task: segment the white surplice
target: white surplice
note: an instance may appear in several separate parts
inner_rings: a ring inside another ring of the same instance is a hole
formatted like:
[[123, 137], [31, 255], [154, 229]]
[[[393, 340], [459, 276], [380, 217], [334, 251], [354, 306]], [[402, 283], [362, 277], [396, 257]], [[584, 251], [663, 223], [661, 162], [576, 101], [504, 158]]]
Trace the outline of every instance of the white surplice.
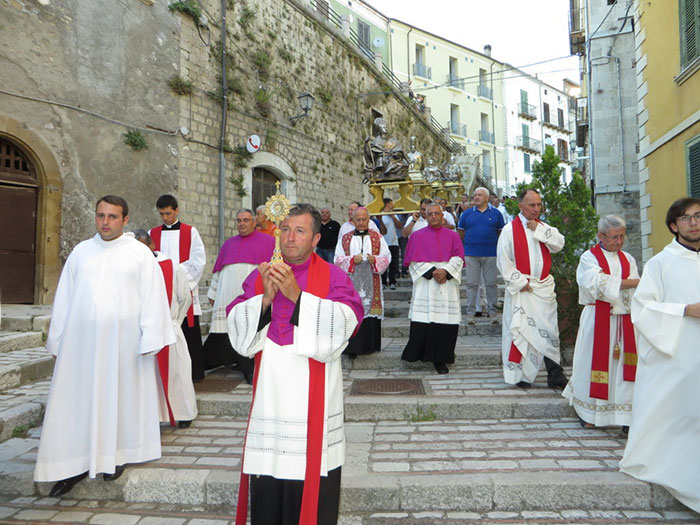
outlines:
[[[543, 266], [543, 258], [539, 242], [544, 243], [551, 253], [558, 253], [563, 247], [566, 241], [556, 228], [539, 222], [535, 231], [529, 229], [524, 215], [520, 214], [513, 220], [519, 220], [523, 223], [528, 244], [530, 264], [530, 275], [523, 274], [516, 269], [512, 225], [512, 221], [505, 225], [499, 237], [497, 248], [497, 266], [505, 282], [505, 287], [502, 328], [502, 357], [505, 382], [509, 384], [516, 384], [521, 381], [534, 382], [545, 356], [559, 363], [560, 357], [559, 336], [557, 318], [557, 307], [554, 278], [550, 275], [540, 282]], [[511, 343], [515, 343], [522, 355], [522, 361], [516, 364], [509, 361]], [[533, 292], [520, 292], [529, 283]]]
[[[604, 274], [595, 256], [588, 250], [581, 256], [577, 271], [577, 281], [579, 288], [579, 304], [584, 305], [581, 315], [574, 353], [572, 375], [562, 395], [567, 398], [581, 419], [596, 426], [608, 426], [613, 425], [628, 426], [631, 417], [634, 382], [623, 381], [623, 371], [624, 357], [622, 339], [622, 321], [621, 314], [630, 314], [630, 304], [634, 289], [621, 290], [622, 270], [618, 253], [602, 249], [610, 270], [610, 275]], [[595, 300], [611, 303], [608, 400], [590, 398], [590, 387], [595, 325]], [[639, 279], [636, 260], [628, 252], [623, 252], [630, 264], [630, 272], [629, 279]], [[614, 359], [614, 346], [619, 339], [620, 359]]]
[[381, 320], [384, 318], [383, 311], [384, 300], [381, 280], [376, 283], [381, 301], [381, 311], [372, 308], [372, 302], [374, 290], [374, 275], [381, 275], [388, 267], [391, 261], [391, 254], [384, 238], [380, 235], [380, 245], [379, 254], [375, 256], [375, 264], [370, 264], [365, 258], [360, 264], [355, 264], [353, 273], [349, 273], [350, 264], [356, 254], [365, 256], [372, 253], [372, 242], [369, 234], [362, 236], [352, 235], [349, 248], [349, 255], [346, 256], [342, 244], [342, 236], [338, 241], [334, 256], [334, 263], [348, 274], [362, 301], [364, 312], [364, 317], [373, 317]]
[[269, 475], [279, 479], [304, 479], [306, 467], [307, 421], [309, 382], [309, 358], [325, 363], [325, 388], [323, 444], [321, 475], [326, 476], [328, 471], [342, 465], [345, 455], [343, 392], [343, 380], [340, 356], [358, 323], [352, 308], [341, 302], [324, 299], [302, 291], [299, 302], [299, 323], [294, 328], [294, 343], [282, 347], [266, 337], [270, 324], [257, 331], [262, 305], [262, 295], [257, 295], [233, 307], [228, 318], [229, 338], [238, 353], [250, 358], [264, 349], [258, 372], [258, 381], [246, 439], [243, 473]]
[[103, 241], [98, 235], [77, 245], [67, 260], [57, 288], [47, 342], [47, 350], [57, 358], [47, 403], [34, 477], [35, 481], [57, 481], [88, 471], [92, 478], [98, 473], [114, 473], [116, 465], [142, 462], [158, 458], [161, 454], [155, 353], [176, 340], [172, 325], [162, 273], [151, 251], [128, 233], [112, 241]]
[[[182, 266], [173, 263], [173, 290], [170, 311], [173, 327], [177, 340], [175, 344], [169, 346], [168, 399], [175, 421], [191, 421], [198, 415], [196, 396], [192, 380], [192, 366], [187, 344], [181, 325], [192, 302], [192, 291], [190, 287], [190, 282]], [[161, 378], [158, 371], [157, 383], [159, 388], [159, 407], [160, 421], [169, 422], [169, 415]], [[159, 252], [156, 259], [159, 263], [170, 259]]]
[[248, 276], [259, 265], [244, 263], [227, 264], [218, 272], [213, 273], [207, 295], [209, 299], [214, 300], [210, 328], [209, 333], [227, 333], [227, 320], [226, 307], [237, 297], [243, 292], [243, 283]]
[[182, 266], [186, 273], [192, 287], [194, 291], [193, 296], [193, 311], [194, 315], [201, 315], [202, 313], [199, 296], [198, 287], [199, 282], [203, 274], [206, 261], [206, 254], [204, 245], [198, 230], [192, 225], [190, 250], [189, 259], [183, 262], [180, 261], [180, 230], [172, 230], [162, 229], [160, 252]]
[[[413, 291], [409, 311], [409, 319], [414, 322], [458, 325], [461, 320], [461, 304], [459, 287], [461, 282], [462, 269], [464, 262], [461, 257], [455, 256], [446, 261], [426, 262], [410, 262], [409, 267], [409, 273], [413, 283]], [[423, 278], [424, 274], [433, 269], [445, 269], [453, 278], [448, 280], [443, 284], [437, 283], [434, 278], [428, 279]]]
[[636, 478], [664, 486], [673, 496], [696, 512], [700, 512], [700, 413], [697, 404], [700, 398], [700, 319], [684, 316], [685, 305], [700, 302], [700, 254], [683, 247], [674, 240], [645, 264], [643, 275], [632, 300], [631, 313], [638, 335], [638, 362], [629, 437], [619, 469]]

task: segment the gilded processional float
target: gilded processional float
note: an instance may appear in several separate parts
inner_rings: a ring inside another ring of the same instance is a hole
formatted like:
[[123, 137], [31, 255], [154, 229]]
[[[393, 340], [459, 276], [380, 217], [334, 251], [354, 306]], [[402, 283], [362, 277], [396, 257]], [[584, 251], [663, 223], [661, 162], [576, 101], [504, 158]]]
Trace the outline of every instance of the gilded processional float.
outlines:
[[449, 203], [459, 202], [462, 193], [470, 191], [475, 180], [479, 166], [478, 155], [453, 154], [446, 164], [438, 167], [430, 157], [425, 163], [423, 156], [416, 148], [416, 138], [412, 136], [410, 140], [410, 150], [407, 154], [397, 139], [388, 136], [387, 123], [383, 118], [376, 118], [373, 123], [373, 137], [367, 137], [364, 144], [364, 159], [363, 182], [368, 184], [373, 200], [367, 207], [370, 213], [374, 215], [382, 214], [384, 193], [396, 191], [400, 197], [394, 200], [394, 209], [410, 212], [419, 210], [419, 201], [424, 198], [443, 198]]

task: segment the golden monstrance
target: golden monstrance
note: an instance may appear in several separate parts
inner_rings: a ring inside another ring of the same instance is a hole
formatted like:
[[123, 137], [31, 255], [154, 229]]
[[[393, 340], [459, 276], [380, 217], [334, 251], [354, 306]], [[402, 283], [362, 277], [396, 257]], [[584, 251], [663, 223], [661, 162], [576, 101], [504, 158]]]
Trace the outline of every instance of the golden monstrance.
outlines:
[[276, 264], [282, 262], [283, 260], [280, 248], [280, 227], [281, 223], [287, 216], [291, 207], [291, 203], [286, 196], [280, 193], [280, 184], [279, 180], [276, 184], [277, 193], [268, 199], [265, 204], [265, 214], [268, 220], [274, 223], [276, 228], [274, 232], [275, 240], [275, 248], [269, 264]]

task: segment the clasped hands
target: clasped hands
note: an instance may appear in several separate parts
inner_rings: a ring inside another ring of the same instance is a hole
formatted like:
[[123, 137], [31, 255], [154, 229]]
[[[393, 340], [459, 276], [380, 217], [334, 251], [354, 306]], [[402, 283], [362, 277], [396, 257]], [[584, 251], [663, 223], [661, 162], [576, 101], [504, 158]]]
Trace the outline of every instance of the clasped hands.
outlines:
[[434, 270], [432, 275], [434, 280], [439, 284], [444, 284], [447, 280], [447, 273], [445, 269], [437, 269], [435, 270]]
[[264, 310], [271, 304], [278, 292], [280, 292], [288, 299], [294, 303], [298, 301], [301, 292], [291, 267], [283, 262], [272, 265], [269, 263], [262, 263], [257, 267], [261, 276], [264, 290], [262, 302]]
[[367, 260], [372, 265], [375, 261], [375, 256], [371, 254], [367, 254], [364, 256], [360, 254], [354, 256], [353, 260], [355, 264], [361, 264], [363, 260]]

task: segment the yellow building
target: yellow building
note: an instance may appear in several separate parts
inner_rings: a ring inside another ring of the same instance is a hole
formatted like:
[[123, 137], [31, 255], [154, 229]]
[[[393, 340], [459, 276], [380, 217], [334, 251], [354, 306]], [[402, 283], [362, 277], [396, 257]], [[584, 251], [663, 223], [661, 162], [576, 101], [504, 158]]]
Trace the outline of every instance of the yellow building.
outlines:
[[640, 197], [643, 257], [645, 261], [661, 250], [672, 238], [665, 224], [665, 215], [670, 204], [678, 198], [690, 195], [700, 197], [700, 0], [688, 0], [653, 2], [636, 0], [636, 27], [639, 143]]

